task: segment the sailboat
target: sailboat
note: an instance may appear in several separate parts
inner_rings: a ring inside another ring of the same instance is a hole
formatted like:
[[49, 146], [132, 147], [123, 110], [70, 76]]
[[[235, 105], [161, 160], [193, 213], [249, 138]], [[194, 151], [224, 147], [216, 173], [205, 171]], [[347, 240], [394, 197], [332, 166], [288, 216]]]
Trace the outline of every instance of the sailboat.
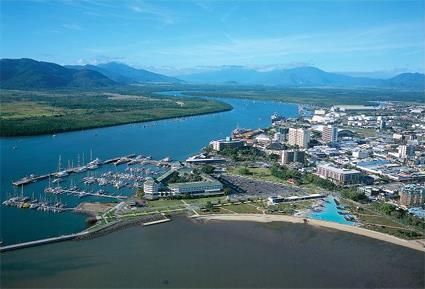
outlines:
[[59, 155], [58, 166], [58, 172], [54, 175], [59, 178], [62, 177], [69, 175], [67, 174], [69, 173], [65, 170], [61, 171], [61, 155]]

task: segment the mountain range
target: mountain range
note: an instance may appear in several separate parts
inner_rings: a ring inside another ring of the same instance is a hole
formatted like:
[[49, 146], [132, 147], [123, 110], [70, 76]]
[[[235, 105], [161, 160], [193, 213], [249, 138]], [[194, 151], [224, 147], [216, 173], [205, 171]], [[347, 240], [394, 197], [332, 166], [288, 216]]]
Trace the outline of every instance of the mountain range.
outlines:
[[182, 75], [175, 78], [152, 72], [147, 70], [135, 68], [122, 63], [112, 62], [95, 65], [70, 65], [62, 66], [54, 63], [38, 61], [26, 58], [20, 59], [0, 59], [0, 87], [11, 89], [47, 89], [76, 87], [85, 88], [106, 87], [116, 85], [128, 85], [142, 83], [197, 83], [214, 84], [267, 85], [283, 87], [328, 87], [351, 88], [359, 87], [374, 88], [387, 88], [425, 91], [425, 75], [418, 73], [403, 73], [388, 79], [379, 79], [364, 77], [357, 77], [327, 72], [317, 68], [309, 66], [285, 69], [278, 69], [267, 71], [260, 71], [242, 66], [222, 66], [211, 71]]
[[309, 66], [284, 69], [277, 69], [269, 71], [260, 71], [242, 66], [224, 66], [216, 70], [178, 76], [178, 78], [190, 83], [222, 83], [245, 84], [251, 84], [270, 85], [286, 87], [360, 87], [366, 87], [389, 88], [403, 89], [424, 90], [425, 84], [425, 75], [418, 73], [403, 73], [388, 79], [378, 79], [363, 77], [356, 77], [340, 74], [327, 72], [317, 68]]
[[142, 69], [137, 69], [122, 63], [114, 62], [110, 62], [108, 63], [100, 64], [96, 66], [94, 65], [86, 65], [82, 66], [74, 65], [64, 66], [71, 69], [86, 70], [91, 70], [96, 71], [104, 75], [114, 81], [118, 83], [126, 84], [130, 84], [152, 82], [156, 82], [177, 83], [182, 82], [175, 78], [152, 72]]
[[102, 74], [92, 70], [77, 70], [69, 69], [57, 64], [46, 62], [41, 62], [30, 59], [22, 58], [24, 59], [0, 59], [0, 88], [23, 89], [35, 89], [54, 88], [77, 87], [101, 87], [114, 85], [116, 83]]

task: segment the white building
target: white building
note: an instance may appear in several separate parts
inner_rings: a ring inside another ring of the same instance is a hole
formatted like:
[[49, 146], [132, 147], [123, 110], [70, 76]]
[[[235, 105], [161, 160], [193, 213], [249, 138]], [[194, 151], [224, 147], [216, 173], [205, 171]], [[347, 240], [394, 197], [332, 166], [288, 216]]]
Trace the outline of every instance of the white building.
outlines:
[[301, 148], [308, 148], [308, 145], [310, 141], [310, 131], [302, 128], [297, 128], [299, 129], [294, 128], [290, 128], [288, 134], [288, 144], [293, 146], [297, 146]]
[[398, 148], [398, 154], [399, 158], [407, 158], [409, 156], [413, 156], [414, 154], [414, 146], [410, 145], [400, 145]]
[[353, 157], [358, 158], [356, 159], [361, 159], [369, 157], [370, 153], [370, 151], [368, 150], [356, 149], [358, 150], [353, 150], [352, 153]]
[[222, 140], [216, 140], [211, 142], [212, 145], [214, 150], [216, 151], [220, 151], [227, 148], [231, 149], [234, 148], [239, 148], [244, 146], [244, 141], [240, 140], [232, 140], [231, 138], [227, 137], [226, 139]]

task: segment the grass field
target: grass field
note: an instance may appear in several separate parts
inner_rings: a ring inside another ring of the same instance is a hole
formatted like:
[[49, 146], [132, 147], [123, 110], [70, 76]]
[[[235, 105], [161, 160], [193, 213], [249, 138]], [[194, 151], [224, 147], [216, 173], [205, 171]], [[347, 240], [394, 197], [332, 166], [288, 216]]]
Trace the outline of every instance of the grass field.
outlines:
[[183, 207], [185, 206], [183, 202], [181, 200], [173, 199], [158, 199], [160, 200], [156, 200], [148, 201], [147, 203], [149, 208], [158, 208], [177, 207]]
[[224, 206], [219, 210], [229, 213], [229, 211], [231, 211], [235, 213], [239, 213], [244, 214], [250, 213], [257, 214], [262, 213], [262, 211], [256, 209], [257, 205], [255, 204], [250, 204], [252, 203], [248, 204], [237, 204], [225, 206]]
[[44, 134], [99, 127], [156, 120], [162, 119], [196, 115], [229, 110], [231, 106], [222, 102], [211, 100], [192, 98], [152, 97], [149, 93], [129, 95], [129, 92], [93, 92], [69, 91], [53, 92], [0, 90], [0, 136], [15, 136]]

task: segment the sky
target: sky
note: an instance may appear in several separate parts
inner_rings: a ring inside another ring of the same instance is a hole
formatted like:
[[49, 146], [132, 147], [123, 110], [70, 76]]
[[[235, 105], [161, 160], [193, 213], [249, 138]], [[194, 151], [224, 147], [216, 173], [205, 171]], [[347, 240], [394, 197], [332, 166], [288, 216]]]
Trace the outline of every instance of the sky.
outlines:
[[425, 68], [425, 0], [417, 1], [362, 0], [292, 1], [160, 1], [57, 0], [17, 1], [0, 0], [0, 58], [30, 58], [62, 64], [92, 64], [115, 61], [174, 75], [224, 65], [241, 65], [263, 70], [309, 65], [329, 71], [348, 72], [372, 72], [377, 73], [415, 71], [423, 72]]

